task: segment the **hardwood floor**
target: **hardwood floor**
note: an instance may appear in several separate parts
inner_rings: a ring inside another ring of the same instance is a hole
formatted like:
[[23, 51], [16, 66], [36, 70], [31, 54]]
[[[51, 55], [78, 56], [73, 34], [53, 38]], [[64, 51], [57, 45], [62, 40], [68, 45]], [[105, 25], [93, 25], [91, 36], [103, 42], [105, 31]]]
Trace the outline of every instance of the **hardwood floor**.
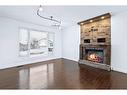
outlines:
[[38, 63], [34, 64], [27, 65], [20, 67], [15, 67], [7, 69], [1, 70], [0, 71], [0, 89], [126, 89], [127, 87], [127, 74], [125, 74], [113, 71], [109, 72], [104, 70], [98, 69], [84, 65], [80, 65], [76, 62], [64, 59], [58, 59], [56, 60], [52, 60]]

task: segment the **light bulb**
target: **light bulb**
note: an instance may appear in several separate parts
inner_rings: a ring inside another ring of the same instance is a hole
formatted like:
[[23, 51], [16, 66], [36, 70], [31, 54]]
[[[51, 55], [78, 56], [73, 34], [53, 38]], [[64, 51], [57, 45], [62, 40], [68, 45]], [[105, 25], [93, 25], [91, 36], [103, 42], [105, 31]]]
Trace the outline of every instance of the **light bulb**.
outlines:
[[93, 22], [93, 20], [90, 20], [90, 22]]
[[81, 23], [82, 26], [84, 23]]
[[41, 5], [39, 8], [39, 11], [43, 11], [43, 9]]
[[101, 19], [104, 19], [106, 17], [102, 16]]

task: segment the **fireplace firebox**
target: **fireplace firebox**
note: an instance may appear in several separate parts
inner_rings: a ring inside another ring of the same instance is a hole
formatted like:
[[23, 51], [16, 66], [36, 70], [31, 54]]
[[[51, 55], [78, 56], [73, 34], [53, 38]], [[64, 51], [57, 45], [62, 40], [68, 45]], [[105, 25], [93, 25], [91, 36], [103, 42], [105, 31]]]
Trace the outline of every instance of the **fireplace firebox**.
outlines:
[[79, 63], [80, 63], [92, 66], [103, 69], [110, 70], [110, 58], [111, 48], [110, 50], [111, 46], [109, 45], [85, 45], [81, 44], [80, 47], [80, 58]]
[[83, 60], [86, 60], [99, 63], [103, 63], [104, 59], [104, 52], [103, 48], [85, 48], [84, 51], [83, 56]]

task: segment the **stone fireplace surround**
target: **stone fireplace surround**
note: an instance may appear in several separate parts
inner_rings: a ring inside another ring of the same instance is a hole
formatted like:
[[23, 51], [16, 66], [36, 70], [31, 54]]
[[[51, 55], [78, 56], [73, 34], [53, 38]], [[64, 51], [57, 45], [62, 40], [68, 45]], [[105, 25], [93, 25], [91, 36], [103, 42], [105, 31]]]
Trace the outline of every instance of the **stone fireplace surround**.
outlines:
[[[99, 16], [88, 19], [89, 20], [82, 21], [78, 23], [80, 26], [80, 40], [81, 38], [80, 45], [80, 55], [79, 64], [84, 64], [98, 68], [104, 69], [110, 71], [110, 67], [111, 51], [111, 14], [109, 13], [105, 13], [107, 14], [103, 14]], [[104, 61], [99, 61], [99, 60], [103, 60]]]
[[[103, 69], [110, 71], [110, 59], [111, 55], [110, 57], [111, 53], [110, 55], [111, 51], [111, 46], [109, 45], [85, 45], [81, 44], [80, 47], [80, 57], [79, 64], [84, 64], [98, 68]], [[86, 56], [85, 52], [86, 54], [85, 50], [89, 48], [90, 49], [91, 48], [92, 49], [96, 49], [94, 50], [99, 49], [101, 49], [99, 48], [103, 49], [104, 56], [103, 57], [103, 63], [99, 63], [91, 61], [84, 59], [85, 55]]]

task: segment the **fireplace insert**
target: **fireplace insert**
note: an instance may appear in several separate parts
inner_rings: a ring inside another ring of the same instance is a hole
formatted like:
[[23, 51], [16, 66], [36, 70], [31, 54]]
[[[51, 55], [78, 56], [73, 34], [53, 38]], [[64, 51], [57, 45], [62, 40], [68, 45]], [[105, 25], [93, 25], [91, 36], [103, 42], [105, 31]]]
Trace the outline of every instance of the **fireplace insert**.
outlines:
[[98, 68], [108, 70], [110, 71], [110, 45], [85, 45], [81, 44], [80, 47], [80, 57], [79, 64], [84, 64], [95, 67], [96, 68]]
[[85, 50], [83, 55], [83, 59], [90, 61], [99, 63], [103, 63], [104, 59], [104, 52], [103, 48], [87, 48], [83, 49]]

